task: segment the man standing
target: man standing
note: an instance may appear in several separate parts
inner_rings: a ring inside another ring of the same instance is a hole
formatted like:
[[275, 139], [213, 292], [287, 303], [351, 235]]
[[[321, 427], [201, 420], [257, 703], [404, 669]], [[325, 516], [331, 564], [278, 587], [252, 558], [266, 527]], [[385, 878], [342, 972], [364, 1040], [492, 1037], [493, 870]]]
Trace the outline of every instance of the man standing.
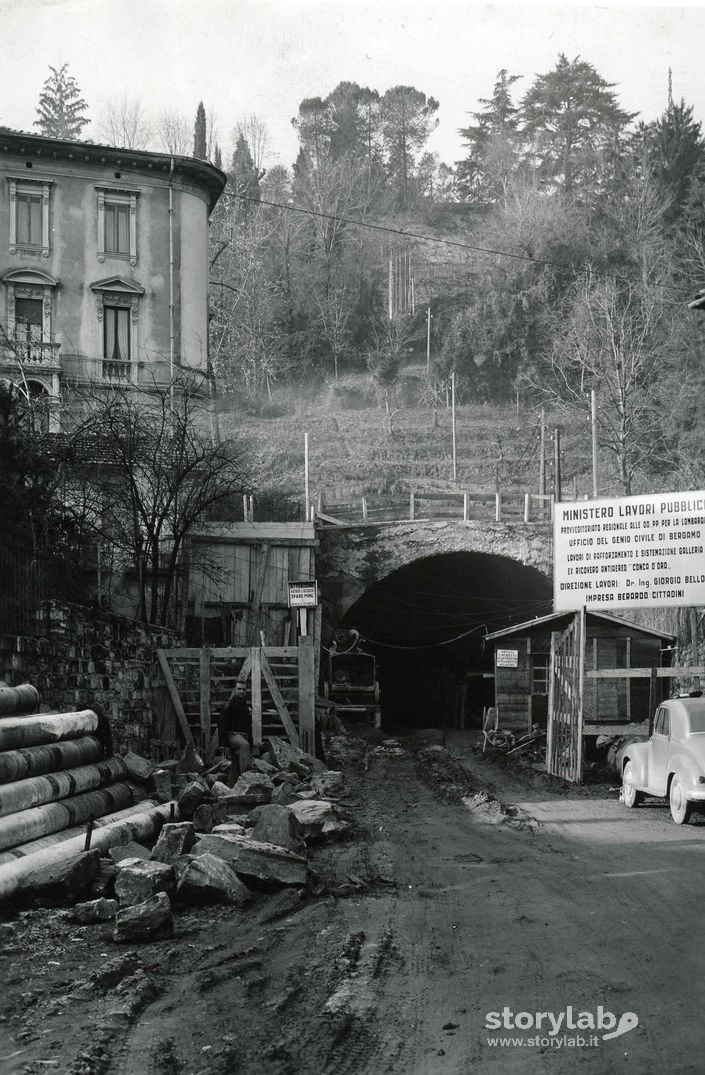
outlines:
[[251, 712], [246, 700], [246, 683], [238, 680], [234, 690], [220, 714], [218, 722], [218, 738], [221, 746], [230, 748], [231, 762], [225, 781], [229, 787], [233, 787], [239, 776], [249, 768], [251, 761]]

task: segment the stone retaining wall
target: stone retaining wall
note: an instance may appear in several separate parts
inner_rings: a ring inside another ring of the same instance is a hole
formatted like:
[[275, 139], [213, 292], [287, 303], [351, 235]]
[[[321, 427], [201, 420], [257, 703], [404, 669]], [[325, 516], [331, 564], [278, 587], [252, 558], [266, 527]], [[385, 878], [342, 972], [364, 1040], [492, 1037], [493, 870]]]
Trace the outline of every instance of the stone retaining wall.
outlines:
[[156, 650], [183, 643], [174, 632], [159, 628], [149, 628], [133, 620], [78, 606], [52, 603], [37, 613], [37, 631], [33, 637], [0, 635], [0, 678], [12, 686], [25, 682], [33, 684], [41, 694], [41, 711], [63, 712], [98, 707], [109, 718], [115, 753], [134, 752], [155, 760], [176, 755], [179, 748], [173, 711], [156, 659]]

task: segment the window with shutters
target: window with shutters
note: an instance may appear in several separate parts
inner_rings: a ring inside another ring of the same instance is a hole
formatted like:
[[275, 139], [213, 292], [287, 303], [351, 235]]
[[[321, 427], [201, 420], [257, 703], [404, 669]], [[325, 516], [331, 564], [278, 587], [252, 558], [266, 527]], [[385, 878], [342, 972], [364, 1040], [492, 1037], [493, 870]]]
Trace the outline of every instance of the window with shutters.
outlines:
[[10, 211], [9, 250], [11, 254], [22, 253], [33, 253], [48, 257], [50, 249], [50, 232], [49, 223], [51, 180], [28, 180], [23, 177], [8, 177]]
[[137, 264], [137, 217], [138, 191], [130, 190], [121, 190], [99, 187], [97, 191], [98, 201], [98, 260], [103, 263], [106, 258], [128, 259], [133, 266]]

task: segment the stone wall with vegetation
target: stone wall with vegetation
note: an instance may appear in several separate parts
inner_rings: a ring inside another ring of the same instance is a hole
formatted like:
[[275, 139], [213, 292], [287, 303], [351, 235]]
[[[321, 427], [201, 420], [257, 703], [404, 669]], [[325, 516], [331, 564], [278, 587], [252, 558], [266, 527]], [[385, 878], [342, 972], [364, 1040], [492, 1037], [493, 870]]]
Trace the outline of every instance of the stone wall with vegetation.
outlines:
[[174, 713], [158, 666], [156, 650], [181, 643], [177, 635], [165, 629], [147, 627], [136, 621], [79, 606], [53, 603], [38, 611], [35, 632], [30, 636], [0, 635], [0, 678], [12, 686], [27, 682], [36, 686], [41, 695], [41, 711], [62, 712], [97, 707], [109, 718], [115, 753], [132, 751], [156, 760], [175, 755], [179, 749]]

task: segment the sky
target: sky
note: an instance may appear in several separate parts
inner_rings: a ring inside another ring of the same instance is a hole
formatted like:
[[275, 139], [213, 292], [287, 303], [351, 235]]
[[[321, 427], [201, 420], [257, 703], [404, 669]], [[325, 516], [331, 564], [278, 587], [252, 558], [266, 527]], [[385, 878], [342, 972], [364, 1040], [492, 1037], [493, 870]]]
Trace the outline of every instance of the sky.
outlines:
[[31, 131], [39, 94], [51, 66], [67, 63], [89, 105], [92, 122], [82, 136], [100, 142], [97, 123], [107, 98], [137, 99], [154, 120], [164, 111], [181, 113], [192, 123], [199, 100], [214, 117], [217, 137], [227, 161], [232, 148], [232, 132], [237, 122], [253, 114], [266, 124], [268, 140], [267, 164], [292, 164], [298, 147], [291, 121], [304, 97], [325, 96], [341, 81], [354, 81], [383, 93], [394, 85], [410, 85], [440, 101], [439, 125], [427, 146], [449, 165], [464, 157], [459, 128], [468, 125], [480, 99], [489, 97], [500, 68], [523, 77], [515, 86], [521, 95], [538, 75], [552, 70], [560, 53], [590, 62], [614, 86], [621, 106], [648, 121], [657, 117], [667, 105], [668, 68], [672, 68], [673, 97], [694, 106], [696, 120], [705, 121], [705, 73], [701, 56], [705, 37], [705, 2], [686, 7], [666, 4], [561, 2], [482, 3], [469, 0], [207, 0], [0, 0], [0, 125]]

